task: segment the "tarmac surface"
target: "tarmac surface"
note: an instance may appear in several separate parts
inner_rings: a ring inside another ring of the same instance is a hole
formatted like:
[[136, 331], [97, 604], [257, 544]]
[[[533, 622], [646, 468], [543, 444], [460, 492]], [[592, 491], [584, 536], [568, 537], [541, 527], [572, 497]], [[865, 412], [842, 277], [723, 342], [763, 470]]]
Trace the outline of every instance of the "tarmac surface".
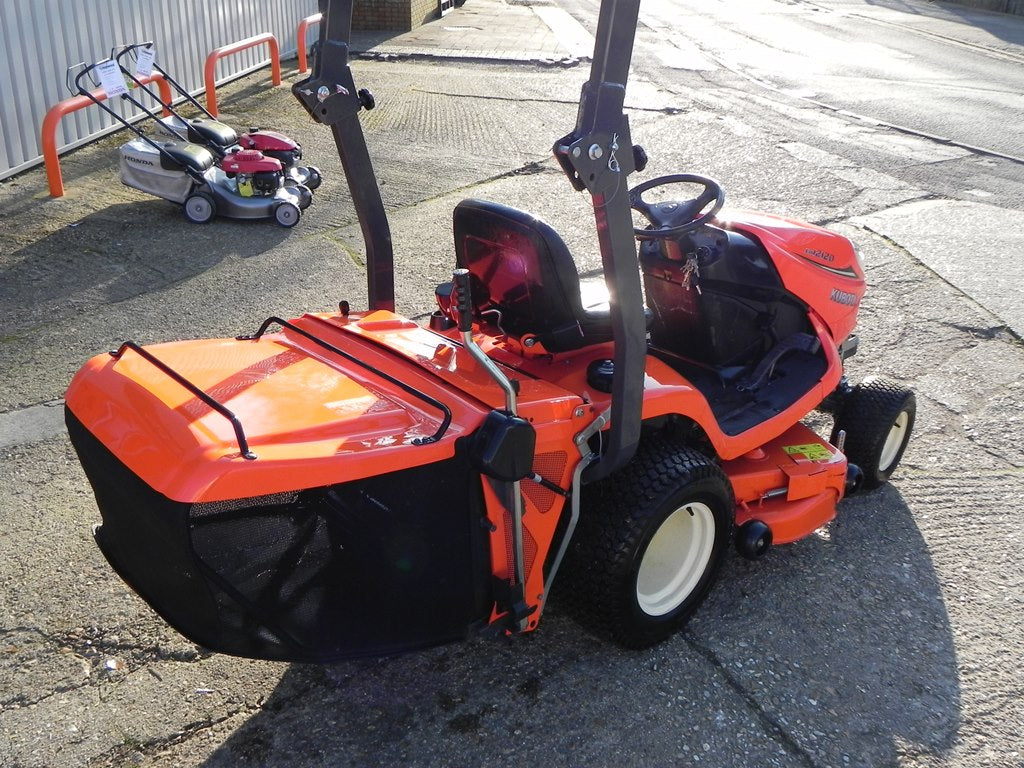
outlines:
[[[531, 636], [468, 642], [395, 658], [320, 666], [255, 662], [209, 653], [175, 634], [115, 576], [90, 538], [96, 503], [63, 430], [61, 398], [72, 375], [89, 357], [121, 343], [232, 335], [253, 330], [265, 316], [327, 310], [343, 298], [361, 307], [366, 284], [362, 241], [329, 132], [312, 124], [287, 91], [257, 73], [222, 90], [222, 118], [235, 125], [264, 124], [298, 138], [327, 178], [296, 229], [284, 230], [267, 221], [188, 225], [176, 207], [119, 185], [115, 163], [117, 135], [64, 157], [65, 198], [49, 199], [41, 169], [0, 182], [0, 520], [4, 528], [0, 581], [0, 767], [79, 766], [551, 765], [558, 766], [1010, 767], [1024, 765], [1024, 575], [1020, 510], [1024, 502], [1024, 350], [1011, 322], [988, 307], [988, 286], [973, 286], [956, 262], [931, 266], [952, 249], [935, 231], [958, 205], [876, 171], [851, 167], [784, 134], [736, 122], [716, 94], [680, 95], [638, 76], [626, 91], [633, 133], [653, 157], [645, 177], [692, 169], [720, 178], [734, 204], [823, 223], [857, 240], [864, 254], [870, 289], [860, 317], [861, 352], [849, 362], [852, 379], [882, 374], [915, 388], [919, 408], [916, 434], [893, 484], [843, 501], [838, 518], [818, 534], [751, 563], [730, 555], [719, 584], [683, 634], [649, 651], [625, 652], [584, 632], [554, 603]], [[586, 275], [598, 267], [589, 201], [573, 192], [550, 156], [551, 141], [572, 128], [582, 81], [585, 27], [552, 5], [472, 0], [443, 19], [392, 39], [360, 34], [352, 46], [367, 55], [353, 64], [358, 86], [374, 90], [379, 106], [362, 117], [396, 241], [398, 311], [420, 320], [433, 308], [433, 286], [451, 276], [451, 208], [465, 196], [497, 200], [539, 213], [563, 235]], [[993, 221], [1012, 232], [1014, 212], [994, 208]], [[1011, 305], [1015, 285], [996, 286]]]

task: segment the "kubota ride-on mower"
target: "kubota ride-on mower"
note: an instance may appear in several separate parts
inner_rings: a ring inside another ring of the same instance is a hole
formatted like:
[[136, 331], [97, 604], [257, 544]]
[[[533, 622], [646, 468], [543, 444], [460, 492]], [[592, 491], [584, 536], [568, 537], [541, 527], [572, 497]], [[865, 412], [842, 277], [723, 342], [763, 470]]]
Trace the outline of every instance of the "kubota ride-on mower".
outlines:
[[[321, 36], [312, 76], [292, 89], [314, 119], [332, 128], [367, 244], [369, 309], [268, 319], [245, 337], [122, 347], [90, 360], [73, 380], [66, 399], [68, 428], [103, 513], [96, 540], [116, 571], [180, 632], [207, 648], [250, 657], [315, 661], [400, 652], [465, 637], [474, 631], [523, 632], [536, 628], [556, 577], [583, 621], [630, 647], [650, 645], [677, 631], [707, 594], [732, 540], [748, 558], [807, 535], [832, 519], [845, 492], [883, 483], [899, 462], [914, 422], [914, 394], [878, 380], [850, 387], [843, 377], [843, 359], [857, 347], [852, 330], [865, 285], [859, 258], [849, 240], [814, 226], [761, 213], [719, 215], [724, 193], [711, 179], [688, 175], [663, 176], [628, 190], [627, 179], [643, 156], [632, 144], [622, 102], [640, 0], [603, 0], [590, 79], [583, 87], [577, 125], [553, 150], [574, 187], [591, 193], [610, 306], [584, 308], [576, 268], [558, 233], [526, 212], [479, 200], [465, 200], [454, 209], [455, 272], [437, 291], [439, 308], [426, 328], [394, 313], [391, 237], [358, 118], [361, 106], [347, 61], [352, 0], [321, 0]], [[828, 442], [799, 422], [814, 408], [833, 411], [836, 427]], [[655, 200], [655, 188], [679, 183], [701, 187], [693, 199]], [[648, 222], [634, 231], [631, 206]]]

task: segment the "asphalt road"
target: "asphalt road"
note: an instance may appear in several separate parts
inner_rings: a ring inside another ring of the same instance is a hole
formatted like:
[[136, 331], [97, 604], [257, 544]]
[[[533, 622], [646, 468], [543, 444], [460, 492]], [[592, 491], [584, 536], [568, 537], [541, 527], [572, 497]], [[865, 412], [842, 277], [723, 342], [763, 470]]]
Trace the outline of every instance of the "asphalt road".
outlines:
[[[653, 156], [645, 177], [686, 170], [708, 173], [723, 181], [730, 203], [825, 223], [857, 240], [865, 255], [870, 289], [860, 317], [861, 352], [849, 362], [852, 378], [883, 374], [914, 387], [919, 403], [918, 430], [892, 486], [844, 501], [835, 523], [752, 564], [732, 556], [715, 591], [683, 635], [648, 652], [625, 652], [585, 633], [555, 603], [531, 637], [474, 641], [392, 659], [314, 666], [252, 662], [207, 653], [178, 637], [115, 577], [90, 539], [96, 504], [54, 414], [70, 377], [86, 358], [123, 341], [230, 335], [254, 329], [265, 316], [328, 308], [344, 297], [359, 307], [364, 283], [359, 233], [328, 132], [310, 125], [287, 93], [250, 80], [224, 91], [223, 108], [230, 122], [272, 125], [299, 138], [328, 178], [297, 229], [223, 221], [207, 227], [185, 227], [177, 209], [117, 185], [110, 139], [66, 159], [67, 198], [48, 201], [41, 172], [0, 184], [0, 458], [0, 735], [0, 766], [270, 766], [367, 765], [736, 766], [965, 768], [1024, 765], [1024, 570], [1022, 552], [1024, 348], [979, 274], [983, 257], [1009, 278], [1016, 261], [994, 244], [1018, 224], [1024, 185], [1018, 164], [867, 123], [760, 85], [731, 71], [665, 67], [666, 39], [651, 23], [641, 31], [628, 99], [634, 136]], [[357, 82], [374, 90], [380, 107], [365, 117], [399, 255], [397, 300], [400, 310], [416, 318], [431, 310], [433, 286], [451, 273], [451, 208], [464, 196], [486, 197], [537, 212], [562, 232], [585, 271], [596, 268], [592, 214], [549, 159], [550, 142], [571, 128], [585, 69], [374, 61], [357, 64]], [[976, 257], [978, 288], [931, 265], [946, 252]]]
[[1024, 25], [1018, 17], [981, 13], [958, 6], [883, 0], [868, 3], [861, 0], [797, 0], [702, 2], [687, 0], [653, 0], [642, 5], [642, 21], [653, 29], [671, 30], [671, 44], [683, 54], [677, 62], [666, 56], [663, 63], [670, 68], [727, 69], [770, 90], [823, 104], [994, 153], [1024, 158], [1024, 137], [1018, 125], [1024, 103], [1019, 74], [1024, 60]]

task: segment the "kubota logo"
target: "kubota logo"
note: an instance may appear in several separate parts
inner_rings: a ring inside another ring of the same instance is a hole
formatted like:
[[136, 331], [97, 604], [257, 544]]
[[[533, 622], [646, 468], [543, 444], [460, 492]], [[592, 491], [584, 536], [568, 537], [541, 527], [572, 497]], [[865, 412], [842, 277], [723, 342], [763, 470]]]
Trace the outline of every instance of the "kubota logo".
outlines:
[[850, 306], [856, 306], [857, 302], [857, 298], [855, 294], [849, 293], [836, 288], [833, 288], [830, 294], [830, 299], [837, 303]]

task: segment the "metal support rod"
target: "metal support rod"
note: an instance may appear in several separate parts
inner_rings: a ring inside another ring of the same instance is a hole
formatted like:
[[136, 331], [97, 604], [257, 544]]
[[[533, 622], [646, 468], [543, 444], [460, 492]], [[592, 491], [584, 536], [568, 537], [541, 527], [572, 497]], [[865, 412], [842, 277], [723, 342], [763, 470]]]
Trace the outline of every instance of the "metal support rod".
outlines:
[[366, 250], [368, 307], [373, 310], [395, 311], [394, 288], [394, 254], [390, 227], [360, 123], [356, 115], [331, 126], [364, 240]]
[[[458, 325], [464, 347], [474, 359], [500, 387], [505, 395], [506, 411], [513, 416], [517, 416], [517, 396], [515, 386], [501, 370], [474, 341], [472, 335], [472, 316], [471, 275], [469, 269], [461, 268], [453, 271], [453, 280], [458, 318]], [[523, 502], [520, 481], [516, 480], [510, 483], [513, 530], [513, 580], [516, 587], [525, 588], [526, 576], [523, 529]], [[528, 623], [528, 616], [523, 616], [517, 619], [517, 630], [524, 631]]]
[[[511, 485], [512, 501], [514, 570], [513, 574], [515, 585], [524, 588], [523, 598], [525, 598], [526, 575], [523, 533], [523, 504], [520, 481], [513, 481]], [[517, 629], [521, 631], [525, 630], [528, 623], [528, 616], [523, 616], [517, 620]]]
[[550, 597], [552, 585], [569, 546], [580, 517], [580, 491], [582, 474], [592, 460], [598, 457], [594, 454], [590, 454], [579, 463], [574, 471], [570, 494], [570, 518], [561, 542], [545, 581], [545, 598]]

